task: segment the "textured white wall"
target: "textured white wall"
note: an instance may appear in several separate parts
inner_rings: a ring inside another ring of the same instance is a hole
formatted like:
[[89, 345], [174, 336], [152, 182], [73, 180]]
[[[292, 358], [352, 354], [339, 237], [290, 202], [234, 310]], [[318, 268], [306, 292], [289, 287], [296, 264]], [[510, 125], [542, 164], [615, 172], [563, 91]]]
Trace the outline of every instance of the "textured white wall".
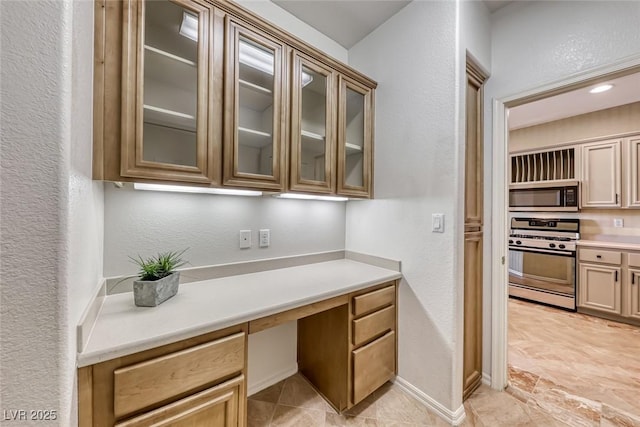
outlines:
[[[402, 260], [404, 279], [401, 284], [399, 307], [399, 375], [448, 409], [458, 410], [460, 397], [454, 397], [453, 379], [458, 367], [456, 350], [459, 317], [456, 311], [461, 278], [458, 270], [460, 239], [458, 215], [460, 211], [460, 161], [464, 112], [458, 109], [464, 95], [459, 90], [464, 81], [464, 60], [465, 40], [475, 35], [478, 48], [474, 53], [477, 58], [488, 63], [487, 35], [474, 33], [488, 30], [482, 20], [488, 22], [485, 9], [475, 10], [482, 18], [472, 26], [460, 23], [467, 18], [454, 2], [412, 2], [349, 51], [350, 64], [368, 74], [380, 83], [376, 93], [375, 200], [348, 203], [346, 248]], [[445, 234], [431, 233], [431, 213], [445, 213]], [[464, 10], [473, 11], [474, 5], [466, 5]], [[464, 34], [455, 32], [465, 27]]]
[[[2, 2], [0, 6], [2, 43], [2, 98], [1, 243], [2, 255], [0, 268], [1, 292], [2, 349], [0, 362], [1, 410], [57, 410], [57, 421], [37, 423], [43, 425], [72, 425], [76, 422], [75, 397], [75, 326], [101, 275], [101, 188], [90, 181], [91, 137], [91, 58], [92, 5], [57, 1], [36, 1], [32, 2]], [[82, 37], [74, 39], [74, 23]]]
[[[485, 88], [485, 140], [487, 149], [491, 147], [492, 135], [492, 98], [500, 99], [530, 90], [540, 86], [565, 79], [574, 74], [607, 65], [640, 54], [640, 1], [583, 1], [533, 2], [513, 2], [492, 15], [492, 75]], [[489, 154], [485, 160], [485, 203], [489, 206], [492, 202], [491, 172], [493, 159]], [[491, 346], [491, 337], [488, 332], [484, 337], [485, 359], [485, 372], [491, 372], [486, 350]], [[486, 320], [491, 314], [490, 294], [485, 293], [484, 315]], [[485, 264], [485, 271], [489, 269], [491, 260], [487, 257]]]

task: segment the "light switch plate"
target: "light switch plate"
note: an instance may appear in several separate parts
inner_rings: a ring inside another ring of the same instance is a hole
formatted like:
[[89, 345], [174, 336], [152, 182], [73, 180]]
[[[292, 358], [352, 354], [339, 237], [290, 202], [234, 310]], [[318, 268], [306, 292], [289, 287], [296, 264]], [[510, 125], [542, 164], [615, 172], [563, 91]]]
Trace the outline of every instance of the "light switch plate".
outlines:
[[240, 246], [239, 244], [240, 249], [244, 249], [252, 247], [251, 246], [251, 230], [240, 230], [239, 235], [239, 240]]
[[268, 247], [270, 244], [270, 230], [268, 229], [260, 229], [259, 232], [259, 247]]
[[436, 213], [432, 214], [432, 232], [444, 233], [444, 214], [440, 213]]

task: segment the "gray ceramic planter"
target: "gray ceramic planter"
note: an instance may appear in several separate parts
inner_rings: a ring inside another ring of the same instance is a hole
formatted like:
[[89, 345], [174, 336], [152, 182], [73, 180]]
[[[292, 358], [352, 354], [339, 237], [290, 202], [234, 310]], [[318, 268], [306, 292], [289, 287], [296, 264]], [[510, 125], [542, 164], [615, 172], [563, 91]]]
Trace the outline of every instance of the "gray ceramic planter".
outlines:
[[175, 296], [178, 290], [180, 272], [175, 272], [157, 281], [134, 281], [133, 283], [134, 301], [136, 306], [145, 307], [154, 307]]

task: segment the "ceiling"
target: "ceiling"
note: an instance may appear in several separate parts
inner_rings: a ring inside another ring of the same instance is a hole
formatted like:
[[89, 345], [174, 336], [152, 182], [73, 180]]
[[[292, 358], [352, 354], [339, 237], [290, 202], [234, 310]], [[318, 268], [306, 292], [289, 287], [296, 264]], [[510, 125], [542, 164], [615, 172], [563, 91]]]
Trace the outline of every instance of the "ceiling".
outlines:
[[515, 107], [509, 110], [509, 128], [513, 130], [577, 115], [605, 109], [640, 101], [640, 72], [615, 79], [605, 82], [614, 84], [613, 88], [606, 92], [595, 94], [589, 93], [591, 86]]

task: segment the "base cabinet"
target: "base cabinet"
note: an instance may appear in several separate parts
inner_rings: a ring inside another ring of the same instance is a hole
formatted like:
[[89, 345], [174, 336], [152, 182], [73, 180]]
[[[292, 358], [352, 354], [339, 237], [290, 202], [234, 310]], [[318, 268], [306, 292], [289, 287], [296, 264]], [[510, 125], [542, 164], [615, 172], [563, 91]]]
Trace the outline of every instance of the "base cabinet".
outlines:
[[629, 286], [628, 295], [629, 296], [628, 311], [630, 317], [640, 320], [640, 268], [629, 269], [628, 276], [628, 282]]
[[581, 264], [580, 269], [579, 305], [596, 310], [608, 312], [617, 314], [621, 314], [621, 301], [620, 284], [619, 280], [620, 274], [620, 268], [597, 265]]

